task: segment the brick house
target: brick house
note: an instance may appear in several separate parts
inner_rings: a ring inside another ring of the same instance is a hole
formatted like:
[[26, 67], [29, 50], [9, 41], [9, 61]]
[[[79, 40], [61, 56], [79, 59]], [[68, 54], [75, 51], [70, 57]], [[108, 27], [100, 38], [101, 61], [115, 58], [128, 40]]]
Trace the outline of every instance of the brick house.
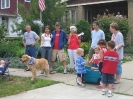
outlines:
[[[114, 13], [117, 14], [118, 10], [122, 15], [126, 15], [129, 19], [131, 23], [132, 22], [133, 24], [133, 0], [67, 0], [67, 6], [66, 16], [65, 20], [66, 18], [66, 22], [68, 18], [72, 18], [74, 20], [73, 22], [74, 24], [78, 21], [82, 19], [84, 19], [88, 21], [90, 23], [92, 23], [94, 20], [93, 16], [94, 17], [96, 17], [98, 13], [99, 14], [102, 15], [105, 10], [108, 9], [110, 13]], [[69, 13], [69, 15], [67, 15], [68, 11]]]
[[17, 33], [12, 33], [12, 29], [11, 26], [13, 23], [13, 21], [18, 21], [18, 22], [22, 19], [17, 17], [19, 17], [18, 10], [18, 6], [17, 6], [19, 2], [22, 3], [24, 3], [28, 9], [30, 5], [30, 0], [0, 0], [0, 23], [5, 24], [7, 28], [7, 36], [12, 37], [17, 36]]

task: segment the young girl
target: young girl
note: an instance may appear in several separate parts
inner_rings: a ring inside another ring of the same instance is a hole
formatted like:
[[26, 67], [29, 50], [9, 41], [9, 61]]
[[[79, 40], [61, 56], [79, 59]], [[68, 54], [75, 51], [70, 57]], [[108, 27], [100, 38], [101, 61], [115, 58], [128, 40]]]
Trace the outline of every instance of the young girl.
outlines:
[[85, 66], [85, 62], [83, 58], [82, 57], [84, 54], [84, 49], [80, 48], [78, 48], [77, 51], [78, 56], [79, 56], [76, 60], [77, 73], [78, 79], [77, 80], [77, 84], [81, 86], [84, 86], [83, 82], [82, 84], [82, 80], [83, 78], [85, 72], [86, 74]]
[[[107, 50], [106, 45], [106, 41], [104, 39], [100, 39], [98, 42], [98, 44], [100, 48], [100, 58], [99, 67], [98, 68], [101, 74], [102, 75], [101, 69], [102, 70], [103, 63], [102, 58], [103, 60], [103, 55]], [[101, 89], [102, 88], [102, 84], [101, 86], [102, 82], [101, 81], [99, 86], [96, 87]]]
[[99, 66], [100, 53], [100, 47], [99, 46], [95, 47], [94, 52], [95, 50], [95, 55], [94, 53], [90, 61], [88, 62], [91, 63], [92, 63], [92, 68], [91, 69], [97, 70]]

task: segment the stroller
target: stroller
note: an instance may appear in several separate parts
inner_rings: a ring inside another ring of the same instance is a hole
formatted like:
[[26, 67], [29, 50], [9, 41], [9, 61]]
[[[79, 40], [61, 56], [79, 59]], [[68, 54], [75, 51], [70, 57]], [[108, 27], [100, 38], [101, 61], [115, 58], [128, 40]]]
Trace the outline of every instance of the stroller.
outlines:
[[13, 80], [12, 79], [11, 77], [10, 79], [10, 74], [8, 66], [10, 63], [11, 58], [13, 57], [14, 53], [15, 52], [11, 51], [11, 57], [8, 59], [6, 59], [6, 57], [8, 54], [7, 50], [4, 51], [5, 53], [2, 59], [3, 60], [5, 61], [5, 65], [1, 73], [0, 74], [1, 77], [3, 78], [8, 77], [9, 81]]

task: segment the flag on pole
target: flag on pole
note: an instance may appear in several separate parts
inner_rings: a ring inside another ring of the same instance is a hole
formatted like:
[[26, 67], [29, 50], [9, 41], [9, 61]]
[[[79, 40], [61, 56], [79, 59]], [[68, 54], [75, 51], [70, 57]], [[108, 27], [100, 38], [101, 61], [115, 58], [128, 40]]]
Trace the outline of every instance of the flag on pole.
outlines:
[[46, 9], [45, 4], [45, 0], [39, 0], [38, 2], [40, 11], [42, 12], [43, 11]]

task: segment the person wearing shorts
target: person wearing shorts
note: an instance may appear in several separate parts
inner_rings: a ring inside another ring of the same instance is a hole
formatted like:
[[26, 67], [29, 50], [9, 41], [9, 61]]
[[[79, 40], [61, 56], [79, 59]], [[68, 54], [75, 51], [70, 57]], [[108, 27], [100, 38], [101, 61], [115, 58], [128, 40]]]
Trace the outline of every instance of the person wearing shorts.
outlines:
[[106, 85], [108, 85], [108, 97], [112, 97], [113, 95], [112, 94], [112, 90], [114, 82], [114, 75], [116, 74], [116, 70], [119, 59], [118, 53], [115, 51], [114, 50], [115, 46], [115, 42], [113, 41], [108, 41], [107, 46], [108, 51], [106, 51], [103, 55], [103, 61], [102, 74], [102, 78], [101, 76], [102, 82], [102, 95], [105, 95], [107, 93], [106, 89]]
[[99, 23], [96, 21], [93, 22], [93, 26], [94, 30], [91, 32], [92, 44], [91, 42], [91, 47], [89, 51], [89, 60], [90, 60], [95, 52], [94, 51], [95, 47], [96, 47], [99, 40], [101, 39], [105, 39], [105, 35], [103, 31], [100, 29], [99, 28]]
[[122, 33], [118, 31], [118, 24], [114, 22], [110, 24], [110, 30], [112, 34], [113, 32], [111, 39], [111, 40], [115, 42], [115, 46], [114, 50], [118, 53], [119, 57], [119, 62], [117, 66], [116, 79], [115, 84], [121, 83], [120, 82], [122, 73], [122, 69], [121, 62], [123, 58], [123, 55], [124, 51], [123, 53], [124, 47], [124, 41], [123, 34]]
[[51, 45], [53, 49], [52, 52], [51, 61], [50, 70], [52, 74], [52, 68], [54, 64], [55, 60], [56, 62], [57, 54], [61, 63], [62, 61], [62, 63], [64, 67], [64, 72], [62, 73], [66, 74], [67, 73], [66, 66], [66, 55], [64, 51], [64, 46], [67, 42], [67, 36], [65, 32], [66, 31], [61, 30], [60, 27], [60, 23], [58, 22], [55, 23], [55, 28], [56, 30], [52, 32], [53, 37], [52, 38]]

